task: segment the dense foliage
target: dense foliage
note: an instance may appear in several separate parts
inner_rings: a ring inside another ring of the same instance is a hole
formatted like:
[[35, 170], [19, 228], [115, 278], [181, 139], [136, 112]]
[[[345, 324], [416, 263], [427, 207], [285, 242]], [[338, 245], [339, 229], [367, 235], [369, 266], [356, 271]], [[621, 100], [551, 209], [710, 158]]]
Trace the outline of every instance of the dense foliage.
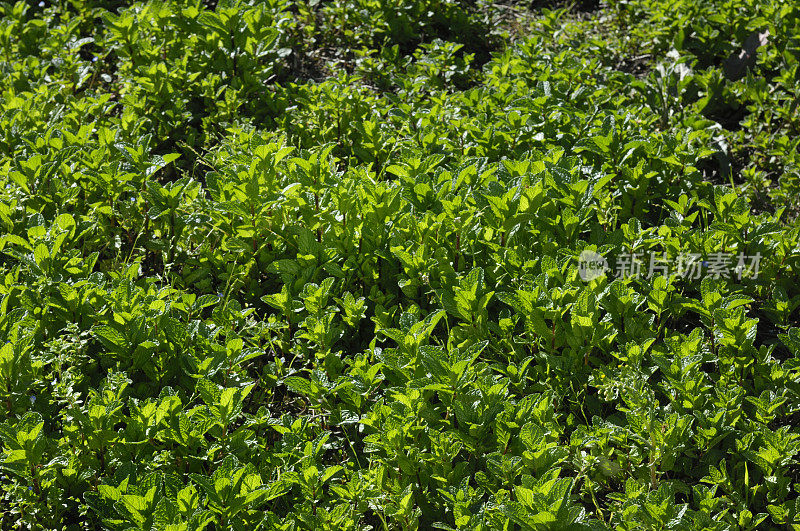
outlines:
[[[564, 7], [443, 0], [108, 1], [0, 3], [0, 528], [5, 529], [764, 529], [800, 529], [800, 227], [800, 6], [777, 0], [612, 0]], [[607, 258], [609, 268], [593, 278], [583, 276], [586, 256]], [[639, 274], [621, 274], [630, 257], [641, 259]], [[732, 77], [730, 64], [751, 59], [750, 70]]]

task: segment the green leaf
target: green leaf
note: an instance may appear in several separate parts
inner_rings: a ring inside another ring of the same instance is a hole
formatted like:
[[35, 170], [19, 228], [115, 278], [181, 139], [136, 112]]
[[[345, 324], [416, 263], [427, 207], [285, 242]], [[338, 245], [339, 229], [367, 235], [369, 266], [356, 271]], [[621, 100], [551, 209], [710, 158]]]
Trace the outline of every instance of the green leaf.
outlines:
[[299, 376], [290, 376], [285, 379], [284, 383], [288, 389], [298, 394], [310, 397], [316, 397], [319, 393], [320, 390], [318, 386], [312, 382]]

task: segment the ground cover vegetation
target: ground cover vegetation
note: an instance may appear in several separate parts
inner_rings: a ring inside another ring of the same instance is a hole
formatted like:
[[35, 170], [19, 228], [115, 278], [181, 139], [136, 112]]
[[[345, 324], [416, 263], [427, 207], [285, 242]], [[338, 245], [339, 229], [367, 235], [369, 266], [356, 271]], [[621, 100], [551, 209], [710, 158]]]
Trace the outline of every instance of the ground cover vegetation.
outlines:
[[[800, 210], [800, 6], [776, 0], [613, 0], [572, 4], [433, 0], [108, 1], [0, 3], [0, 526], [4, 529], [769, 529], [800, 528], [800, 232], [796, 219]], [[584, 279], [581, 258], [587, 254], [608, 259], [608, 270]], [[639, 272], [621, 267], [634, 255], [643, 261]], [[694, 270], [674, 266], [693, 256]]]

